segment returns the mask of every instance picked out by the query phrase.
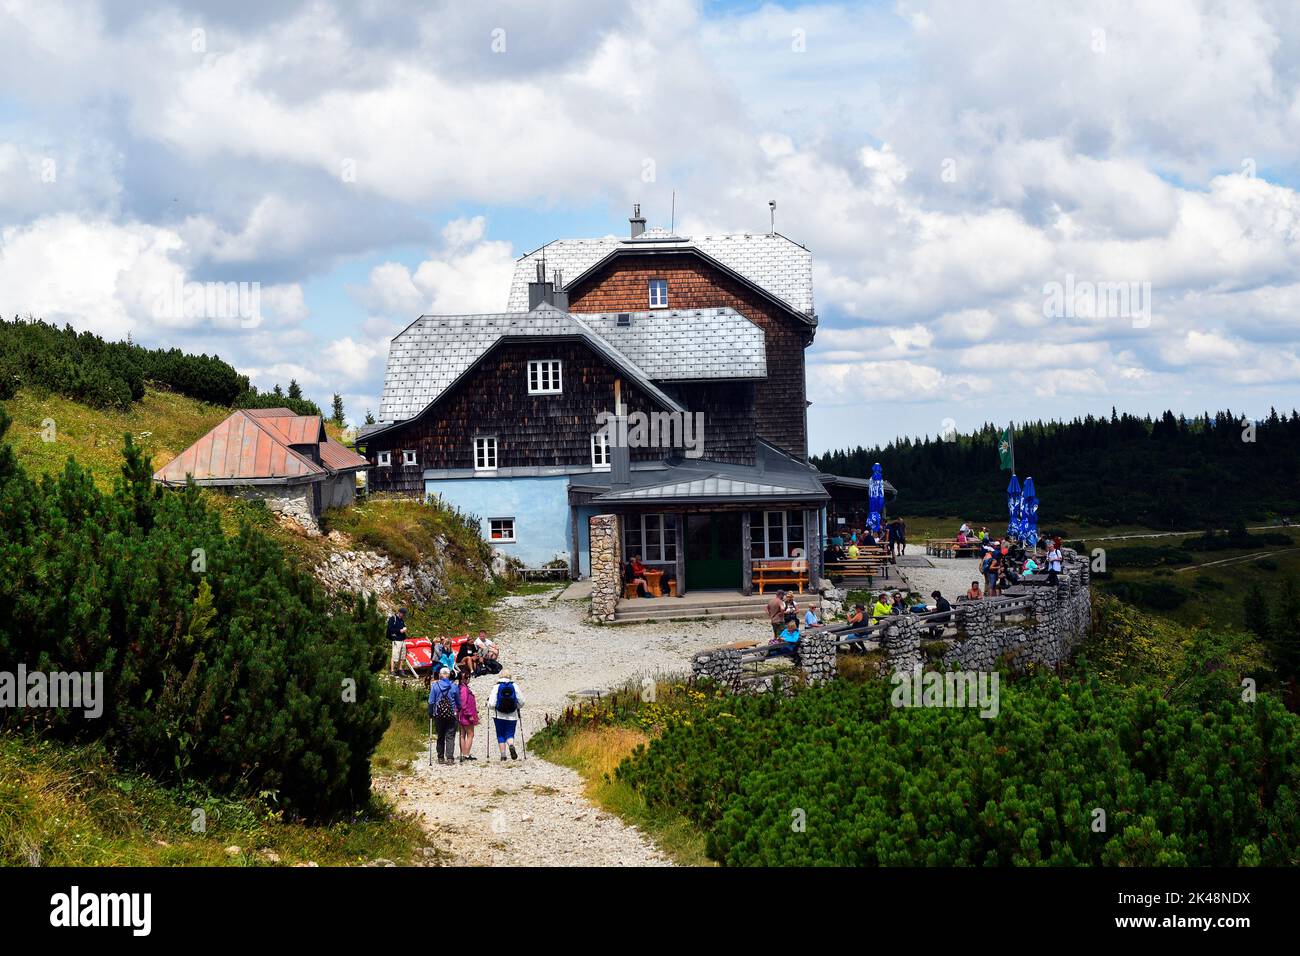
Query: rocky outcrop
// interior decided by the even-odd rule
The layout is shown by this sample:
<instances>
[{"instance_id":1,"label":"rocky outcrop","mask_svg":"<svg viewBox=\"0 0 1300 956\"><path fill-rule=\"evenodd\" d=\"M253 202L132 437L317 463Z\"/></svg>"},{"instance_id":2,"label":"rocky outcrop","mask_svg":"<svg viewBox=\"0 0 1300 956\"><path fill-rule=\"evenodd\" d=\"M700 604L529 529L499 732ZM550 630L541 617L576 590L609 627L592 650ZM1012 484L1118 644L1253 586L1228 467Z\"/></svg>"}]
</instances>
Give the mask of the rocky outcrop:
<instances>
[{"instance_id":1,"label":"rocky outcrop","mask_svg":"<svg viewBox=\"0 0 1300 956\"><path fill-rule=\"evenodd\" d=\"M398 562L386 555L373 551L354 548L348 536L333 530L327 537L329 548L312 572L330 593L348 591L374 597L382 611L389 613L404 605L433 603L445 596L449 555L448 543L445 538L435 538L433 550L414 566ZM484 563L481 570L485 584L493 580L492 568Z\"/></svg>"}]
</instances>

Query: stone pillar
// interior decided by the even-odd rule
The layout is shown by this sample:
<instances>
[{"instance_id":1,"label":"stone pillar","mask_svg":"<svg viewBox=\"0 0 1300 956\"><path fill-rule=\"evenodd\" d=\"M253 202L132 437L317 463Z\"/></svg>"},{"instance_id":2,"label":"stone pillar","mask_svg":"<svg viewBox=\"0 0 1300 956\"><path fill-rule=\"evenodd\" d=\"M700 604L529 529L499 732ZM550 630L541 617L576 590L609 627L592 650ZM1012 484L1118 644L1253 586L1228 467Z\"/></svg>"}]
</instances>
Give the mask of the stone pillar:
<instances>
[{"instance_id":1,"label":"stone pillar","mask_svg":"<svg viewBox=\"0 0 1300 956\"><path fill-rule=\"evenodd\" d=\"M809 685L816 684L832 680L836 677L837 649L833 636L824 632L808 631L802 636L799 645L800 664Z\"/></svg>"},{"instance_id":2,"label":"stone pillar","mask_svg":"<svg viewBox=\"0 0 1300 956\"><path fill-rule=\"evenodd\" d=\"M742 590L746 596L752 595L753 590L752 531L752 519L751 512L747 510L742 513L742 579L743 583Z\"/></svg>"},{"instance_id":3,"label":"stone pillar","mask_svg":"<svg viewBox=\"0 0 1300 956\"><path fill-rule=\"evenodd\" d=\"M622 545L618 516L610 514L592 516L589 521L591 576L591 618L598 622L612 622L622 593L621 576L622 557L621 550Z\"/></svg>"},{"instance_id":4,"label":"stone pillar","mask_svg":"<svg viewBox=\"0 0 1300 956\"><path fill-rule=\"evenodd\" d=\"M917 621L908 615L899 615L896 620L891 618L887 626L878 635L886 660L885 672L889 674L900 672L910 673L923 662L920 646L921 627Z\"/></svg>"}]
</instances>

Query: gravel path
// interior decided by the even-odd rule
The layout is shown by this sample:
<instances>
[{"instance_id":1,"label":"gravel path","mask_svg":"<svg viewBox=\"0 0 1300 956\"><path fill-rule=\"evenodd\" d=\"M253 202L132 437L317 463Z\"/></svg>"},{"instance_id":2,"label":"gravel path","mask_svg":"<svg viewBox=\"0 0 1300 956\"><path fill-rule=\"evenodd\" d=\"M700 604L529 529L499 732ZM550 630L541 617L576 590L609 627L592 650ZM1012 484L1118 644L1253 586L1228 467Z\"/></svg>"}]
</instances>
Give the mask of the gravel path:
<instances>
[{"instance_id":1,"label":"gravel path","mask_svg":"<svg viewBox=\"0 0 1300 956\"><path fill-rule=\"evenodd\" d=\"M927 603L931 601L930 594L937 589L951 602L964 595L971 582L981 578L979 571L980 559L975 557L947 558L927 556L926 559L932 567L908 567L902 570L912 590L919 593Z\"/></svg>"},{"instance_id":2,"label":"gravel path","mask_svg":"<svg viewBox=\"0 0 1300 956\"><path fill-rule=\"evenodd\" d=\"M376 788L388 794L402 810L416 813L430 833L430 844L449 852L454 865L619 866L672 865L645 834L593 806L584 794L582 778L575 772L535 757L502 763L497 760L485 701L496 678L480 677L473 684L483 719L473 748L478 760L453 767L429 766L423 752L416 757L410 774L377 780ZM557 601L558 590L546 594L506 597L499 606L503 623L497 635L506 669L517 682L525 703L523 714L525 733L542 727L544 714L558 715L575 691L611 688L642 677L689 673L689 658L696 650L736 641L766 637L764 621L656 622L609 627L586 622L587 601ZM492 761L485 760L485 742L492 747Z\"/></svg>"}]
</instances>

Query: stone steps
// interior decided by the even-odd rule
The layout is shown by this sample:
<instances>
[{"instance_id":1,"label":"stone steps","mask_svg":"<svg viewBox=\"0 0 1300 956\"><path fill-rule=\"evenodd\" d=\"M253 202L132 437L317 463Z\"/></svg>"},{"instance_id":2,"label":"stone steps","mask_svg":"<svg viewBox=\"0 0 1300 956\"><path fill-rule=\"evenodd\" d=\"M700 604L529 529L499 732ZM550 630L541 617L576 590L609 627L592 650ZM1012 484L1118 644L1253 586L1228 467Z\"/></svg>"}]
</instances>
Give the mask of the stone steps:
<instances>
[{"instance_id":1,"label":"stone steps","mask_svg":"<svg viewBox=\"0 0 1300 956\"><path fill-rule=\"evenodd\" d=\"M735 620L746 619L766 619L765 606L771 595L755 595L748 597L737 594L734 598L714 599L694 598L689 594L682 598L635 599L621 601L614 615L614 623L642 621L676 620L706 618ZM798 594L795 601L804 609L811 603L817 603L820 597L810 594ZM706 603L707 599L717 603Z\"/></svg>"}]
</instances>

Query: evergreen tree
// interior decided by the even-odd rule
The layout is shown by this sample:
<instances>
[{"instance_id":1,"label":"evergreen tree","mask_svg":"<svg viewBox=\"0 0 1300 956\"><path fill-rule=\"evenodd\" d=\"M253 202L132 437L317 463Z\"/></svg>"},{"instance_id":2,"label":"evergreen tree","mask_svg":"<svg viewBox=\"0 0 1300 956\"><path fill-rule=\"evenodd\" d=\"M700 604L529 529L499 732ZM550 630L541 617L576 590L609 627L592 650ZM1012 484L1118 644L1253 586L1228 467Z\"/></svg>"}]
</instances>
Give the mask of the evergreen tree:
<instances>
[{"instance_id":1,"label":"evergreen tree","mask_svg":"<svg viewBox=\"0 0 1300 956\"><path fill-rule=\"evenodd\" d=\"M376 421L371 411L372 410L367 409L365 413L364 424L369 425L376 424Z\"/></svg>"},{"instance_id":2,"label":"evergreen tree","mask_svg":"<svg viewBox=\"0 0 1300 956\"><path fill-rule=\"evenodd\" d=\"M338 427L343 427L345 423L345 417L344 406L342 396L338 393L334 393L332 403L332 420Z\"/></svg>"},{"instance_id":3,"label":"evergreen tree","mask_svg":"<svg viewBox=\"0 0 1300 956\"><path fill-rule=\"evenodd\" d=\"M295 400L301 400L303 397L300 385L292 378L288 387L288 397Z\"/></svg>"}]
</instances>

